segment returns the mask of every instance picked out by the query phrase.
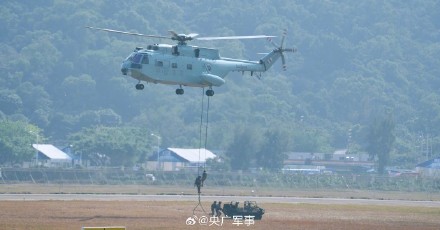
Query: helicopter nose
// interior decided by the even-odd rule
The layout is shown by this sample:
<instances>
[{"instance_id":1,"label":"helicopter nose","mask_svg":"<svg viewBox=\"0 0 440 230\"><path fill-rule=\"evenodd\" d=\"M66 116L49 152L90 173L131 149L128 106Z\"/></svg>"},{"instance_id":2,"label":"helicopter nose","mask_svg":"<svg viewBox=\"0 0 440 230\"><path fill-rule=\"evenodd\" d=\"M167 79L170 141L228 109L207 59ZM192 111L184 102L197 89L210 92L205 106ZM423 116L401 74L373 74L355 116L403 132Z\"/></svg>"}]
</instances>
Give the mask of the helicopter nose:
<instances>
[{"instance_id":1,"label":"helicopter nose","mask_svg":"<svg viewBox=\"0 0 440 230\"><path fill-rule=\"evenodd\" d=\"M121 68L121 71L123 75L127 75L128 71L128 69L126 68Z\"/></svg>"},{"instance_id":2,"label":"helicopter nose","mask_svg":"<svg viewBox=\"0 0 440 230\"><path fill-rule=\"evenodd\" d=\"M123 62L121 66L121 71L123 75L127 75L129 68L128 70L128 66L127 62Z\"/></svg>"}]
</instances>

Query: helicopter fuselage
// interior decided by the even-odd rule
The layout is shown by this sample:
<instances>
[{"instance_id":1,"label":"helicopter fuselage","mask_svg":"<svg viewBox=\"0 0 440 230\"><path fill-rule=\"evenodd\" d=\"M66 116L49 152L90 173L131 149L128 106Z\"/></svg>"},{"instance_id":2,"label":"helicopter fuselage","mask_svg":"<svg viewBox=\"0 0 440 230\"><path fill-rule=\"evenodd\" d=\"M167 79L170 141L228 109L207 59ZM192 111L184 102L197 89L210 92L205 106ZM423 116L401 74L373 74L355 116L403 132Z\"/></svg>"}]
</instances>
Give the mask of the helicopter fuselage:
<instances>
[{"instance_id":1,"label":"helicopter fuselage","mask_svg":"<svg viewBox=\"0 0 440 230\"><path fill-rule=\"evenodd\" d=\"M285 59L283 52L295 52L294 48L283 48L284 40L288 30L284 30L280 46L271 40L274 36L261 35L239 36L199 37L197 33L183 34L178 34L170 29L171 37L156 35L150 35L133 32L87 26L85 28L113 33L152 38L169 39L177 41L177 45L159 44L149 45L146 49L138 47L123 61L121 68L122 74L130 76L140 81L136 85L136 89L141 90L144 88L142 81L164 84L177 85L181 86L176 90L176 94L184 94L182 86L203 87L210 87L206 92L206 96L213 96L214 92L211 87L224 85L226 76L230 71L250 72L251 76L256 72L265 72L281 57L284 70L286 70ZM243 60L220 57L219 53L217 49L205 48L187 45L187 41L198 40L204 41L218 40L259 39L266 37L276 48L258 61Z\"/></svg>"},{"instance_id":2,"label":"helicopter fuselage","mask_svg":"<svg viewBox=\"0 0 440 230\"><path fill-rule=\"evenodd\" d=\"M121 67L121 71L124 75L128 75L140 81L155 83L184 86L199 87L205 87L220 86L226 83L224 79L228 73L232 71L251 72L265 72L280 56L280 52L274 50L259 61L253 61L225 58L221 58L217 49L205 48L183 44L176 45L158 44L153 45L149 45L146 49L137 47L123 62Z\"/></svg>"}]
</instances>

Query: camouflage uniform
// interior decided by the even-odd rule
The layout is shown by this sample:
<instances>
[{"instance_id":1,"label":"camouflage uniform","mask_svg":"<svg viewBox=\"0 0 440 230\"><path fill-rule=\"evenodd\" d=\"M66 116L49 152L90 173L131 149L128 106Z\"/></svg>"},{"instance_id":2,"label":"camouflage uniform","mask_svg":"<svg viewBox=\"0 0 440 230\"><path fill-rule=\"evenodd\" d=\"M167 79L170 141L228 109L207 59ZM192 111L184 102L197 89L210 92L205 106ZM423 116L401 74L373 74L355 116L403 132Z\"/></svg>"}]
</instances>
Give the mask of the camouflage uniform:
<instances>
[{"instance_id":1,"label":"camouflage uniform","mask_svg":"<svg viewBox=\"0 0 440 230\"><path fill-rule=\"evenodd\" d=\"M222 202L220 201L219 201L217 206L216 207L216 216L219 217L221 216L222 212L222 207L221 206Z\"/></svg>"},{"instance_id":2,"label":"camouflage uniform","mask_svg":"<svg viewBox=\"0 0 440 230\"><path fill-rule=\"evenodd\" d=\"M197 186L198 192L200 195L201 191L200 191L202 183L201 176L198 176L195 181L194 186Z\"/></svg>"},{"instance_id":3,"label":"camouflage uniform","mask_svg":"<svg viewBox=\"0 0 440 230\"><path fill-rule=\"evenodd\" d=\"M211 206L211 214L212 216L216 216L216 209L217 203L218 202L214 201Z\"/></svg>"},{"instance_id":4,"label":"camouflage uniform","mask_svg":"<svg viewBox=\"0 0 440 230\"><path fill-rule=\"evenodd\" d=\"M205 179L206 181L207 175L206 170L204 170L202 176L201 183L202 187L204 184Z\"/></svg>"}]
</instances>

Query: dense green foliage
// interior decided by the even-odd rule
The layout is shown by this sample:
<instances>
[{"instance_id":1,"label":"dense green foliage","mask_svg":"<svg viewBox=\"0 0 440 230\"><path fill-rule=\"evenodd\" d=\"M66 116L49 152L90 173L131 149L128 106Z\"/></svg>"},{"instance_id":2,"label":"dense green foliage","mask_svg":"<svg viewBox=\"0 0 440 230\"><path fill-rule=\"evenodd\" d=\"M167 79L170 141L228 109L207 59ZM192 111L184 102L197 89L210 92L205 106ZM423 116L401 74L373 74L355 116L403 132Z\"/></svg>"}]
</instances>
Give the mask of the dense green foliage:
<instances>
[{"instance_id":1,"label":"dense green foliage","mask_svg":"<svg viewBox=\"0 0 440 230\"><path fill-rule=\"evenodd\" d=\"M217 36L259 34L281 35L281 29L288 28L287 46L295 46L299 52L288 56L288 70L283 72L278 62L261 80L234 72L227 77L225 85L215 89L216 94L211 100L208 148L237 152L240 145L250 147L250 158L258 152L266 152L275 134L269 128L278 127L280 133L286 134L287 144L280 140L278 150L325 152L347 147L349 129L351 152L365 151L370 144L367 135L372 119L382 111L390 111L394 118L396 140L391 150L391 164L401 166L413 166L426 157L420 147L424 143L432 143L433 154L440 150L440 16L440 4L437 0L415 1L290 1L286 0L270 1L202 1L186 0L128 1L84 0L74 1L52 0L7 1L0 2L0 118L2 122L19 121L38 126L51 143L66 145L75 142L74 148L87 154L98 151L119 151L127 156L127 162L141 159L139 145L151 150L155 146L151 131L162 136L162 147L198 147L201 104L201 90L188 88L183 96L175 96L173 87L161 85L147 85L144 91L135 91L136 80L121 75L119 68L122 60L137 46L169 41L151 40L87 30L83 26L96 26L143 33L165 35L169 29L184 33L196 32L204 36ZM263 40L192 43L196 45L219 48L221 56L259 60L258 52L266 52L273 47ZM107 140L94 146L100 139L87 142L88 138L103 138ZM2 144L8 134L2 132L0 136ZM244 130L250 130L254 133L247 137ZM262 141L245 143L249 138ZM133 128L133 135L123 136ZM235 169L248 167L231 165ZM130 142L124 148L122 141ZM1 155L7 154L2 146Z\"/></svg>"},{"instance_id":2,"label":"dense green foliage","mask_svg":"<svg viewBox=\"0 0 440 230\"><path fill-rule=\"evenodd\" d=\"M394 122L392 117L389 114L388 117L382 118L375 118L373 122L370 126L368 134L368 143L367 150L371 158L377 157L378 161L378 171L381 175L385 173L385 168L388 164L391 150L395 140L394 131Z\"/></svg>"},{"instance_id":3,"label":"dense green foliage","mask_svg":"<svg viewBox=\"0 0 440 230\"><path fill-rule=\"evenodd\" d=\"M256 129L248 127L246 128L237 127L235 130L234 139L228 148L226 152L226 156L230 159L231 163L231 168L234 170L247 170L251 166L255 166L252 161L256 157L255 155L258 150L258 137Z\"/></svg>"},{"instance_id":4,"label":"dense green foliage","mask_svg":"<svg viewBox=\"0 0 440 230\"><path fill-rule=\"evenodd\" d=\"M31 143L38 143L44 141L40 135L40 130L35 126L26 123L21 121L14 122L10 121L2 121L0 124L0 164L9 163L13 164L16 163L20 163L24 161L28 161L34 157L35 157L35 150L32 149Z\"/></svg>"},{"instance_id":5,"label":"dense green foliage","mask_svg":"<svg viewBox=\"0 0 440 230\"><path fill-rule=\"evenodd\" d=\"M83 152L95 158L101 156L106 157L104 158L110 162L99 162L99 164L109 164L114 166L125 165L130 165L136 161L145 162L146 158L145 153L149 151L152 147L145 144L145 133L148 131L144 129L124 126L122 127L110 127L100 126L92 128L86 128L79 132L74 134L70 138L74 147L78 146L80 147L74 149L79 149Z\"/></svg>"},{"instance_id":6,"label":"dense green foliage","mask_svg":"<svg viewBox=\"0 0 440 230\"><path fill-rule=\"evenodd\" d=\"M270 170L274 170L282 168L285 157L285 153L288 149L288 141L289 135L281 129L277 128L276 130L267 130L264 135L264 142L262 146L259 151L256 155L257 162L259 166L265 169Z\"/></svg>"}]
</instances>

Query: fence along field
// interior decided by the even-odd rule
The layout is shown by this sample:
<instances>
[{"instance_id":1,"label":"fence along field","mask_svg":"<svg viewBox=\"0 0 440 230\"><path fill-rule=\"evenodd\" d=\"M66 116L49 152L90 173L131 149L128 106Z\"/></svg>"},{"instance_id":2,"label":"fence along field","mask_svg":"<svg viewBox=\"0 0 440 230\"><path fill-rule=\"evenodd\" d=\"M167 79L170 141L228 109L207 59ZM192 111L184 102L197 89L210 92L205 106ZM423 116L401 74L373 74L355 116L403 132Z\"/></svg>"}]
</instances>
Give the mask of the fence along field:
<instances>
[{"instance_id":1,"label":"fence along field","mask_svg":"<svg viewBox=\"0 0 440 230\"><path fill-rule=\"evenodd\" d=\"M410 176L394 177L370 175L329 175L317 174L313 175L295 174L269 173L226 173L210 172L208 176L207 186L228 188L229 187L266 188L289 189L350 189L391 191L414 192L433 192L440 191L440 178L425 178L418 176ZM130 170L118 168L82 169L63 169L41 168L31 168L27 169L19 168L2 168L0 184L43 184L66 185L72 184L87 185L137 185L182 186L192 187L197 173L188 171L174 172L151 172L140 170Z\"/></svg>"}]
</instances>

